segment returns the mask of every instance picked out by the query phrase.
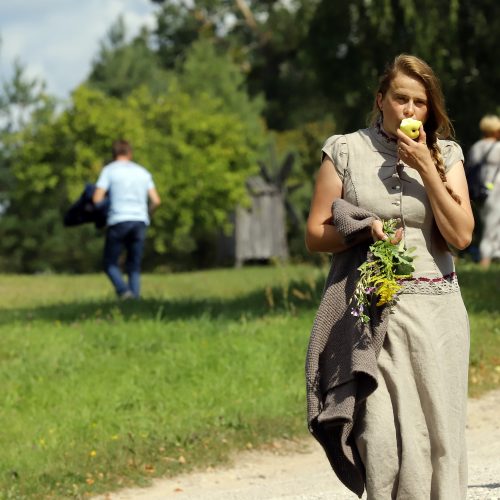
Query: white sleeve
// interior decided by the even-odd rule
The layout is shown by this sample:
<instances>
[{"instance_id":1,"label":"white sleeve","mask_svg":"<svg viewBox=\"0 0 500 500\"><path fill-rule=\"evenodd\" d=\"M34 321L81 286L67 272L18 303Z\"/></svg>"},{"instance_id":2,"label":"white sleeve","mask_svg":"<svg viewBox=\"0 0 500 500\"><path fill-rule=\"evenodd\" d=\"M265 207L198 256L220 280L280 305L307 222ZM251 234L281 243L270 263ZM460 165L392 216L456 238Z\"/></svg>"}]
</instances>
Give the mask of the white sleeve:
<instances>
[{"instance_id":1,"label":"white sleeve","mask_svg":"<svg viewBox=\"0 0 500 500\"><path fill-rule=\"evenodd\" d=\"M109 190L110 181L109 178L109 174L108 169L104 168L101 173L97 181L96 186L97 187L107 191Z\"/></svg>"},{"instance_id":2,"label":"white sleeve","mask_svg":"<svg viewBox=\"0 0 500 500\"><path fill-rule=\"evenodd\" d=\"M148 192L151 189L155 188L155 185L151 174L148 173L148 182L147 184L148 188Z\"/></svg>"}]
</instances>

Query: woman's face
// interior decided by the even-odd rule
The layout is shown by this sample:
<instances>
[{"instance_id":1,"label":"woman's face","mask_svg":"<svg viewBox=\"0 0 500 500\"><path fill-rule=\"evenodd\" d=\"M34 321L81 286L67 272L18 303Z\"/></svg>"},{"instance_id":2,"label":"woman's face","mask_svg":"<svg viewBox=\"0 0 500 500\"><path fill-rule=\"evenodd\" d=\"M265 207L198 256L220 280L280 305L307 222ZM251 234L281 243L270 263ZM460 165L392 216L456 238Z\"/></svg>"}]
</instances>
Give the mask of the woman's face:
<instances>
[{"instance_id":1,"label":"woman's face","mask_svg":"<svg viewBox=\"0 0 500 500\"><path fill-rule=\"evenodd\" d=\"M428 116L428 99L425 87L420 81L402 73L398 73L391 83L384 96L380 92L377 96L377 104L382 113L383 119L382 125L385 131L389 134L396 136L396 132L399 127L401 121L405 118L413 118L425 122Z\"/></svg>"}]
</instances>

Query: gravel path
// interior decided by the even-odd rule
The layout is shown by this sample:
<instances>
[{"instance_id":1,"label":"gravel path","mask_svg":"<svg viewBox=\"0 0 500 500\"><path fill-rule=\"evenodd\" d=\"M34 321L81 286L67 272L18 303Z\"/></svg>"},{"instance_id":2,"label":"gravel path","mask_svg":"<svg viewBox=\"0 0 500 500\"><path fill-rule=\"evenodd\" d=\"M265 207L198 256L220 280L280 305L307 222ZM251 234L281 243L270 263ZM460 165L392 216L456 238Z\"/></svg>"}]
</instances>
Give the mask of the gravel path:
<instances>
[{"instance_id":1,"label":"gravel path","mask_svg":"<svg viewBox=\"0 0 500 500\"><path fill-rule=\"evenodd\" d=\"M235 456L232 468L221 468L183 475L170 479L156 480L151 487L144 489L130 489L99 497L95 500L278 500L354 500L358 498L341 485L331 470L322 450L311 438L296 442L275 442L270 450L245 452ZM469 454L469 477L468 500L480 499L500 500L500 391L492 391L479 400L469 399L467 435Z\"/></svg>"}]
</instances>

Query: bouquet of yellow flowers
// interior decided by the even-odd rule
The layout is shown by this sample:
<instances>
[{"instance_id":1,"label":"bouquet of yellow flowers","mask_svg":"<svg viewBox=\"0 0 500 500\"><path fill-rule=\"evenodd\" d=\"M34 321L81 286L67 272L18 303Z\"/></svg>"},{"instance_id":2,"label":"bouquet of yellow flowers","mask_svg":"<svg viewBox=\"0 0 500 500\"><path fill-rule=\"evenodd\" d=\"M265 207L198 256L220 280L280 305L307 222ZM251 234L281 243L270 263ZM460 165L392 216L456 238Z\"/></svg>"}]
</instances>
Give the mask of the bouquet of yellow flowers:
<instances>
[{"instance_id":1,"label":"bouquet of yellow flowers","mask_svg":"<svg viewBox=\"0 0 500 500\"><path fill-rule=\"evenodd\" d=\"M395 235L397 222L394 218L383 222L383 231L389 238L377 241L370 246L367 259L358 269L360 274L351 303L354 302L351 312L352 315L358 317L363 323L367 323L371 320L367 313L374 296L378 298L377 307L385 304L392 305L396 300L398 291L402 288L401 281L412 277L414 269L413 262L414 258L411 254L416 248L405 249L402 241L395 244L392 241Z\"/></svg>"}]
</instances>

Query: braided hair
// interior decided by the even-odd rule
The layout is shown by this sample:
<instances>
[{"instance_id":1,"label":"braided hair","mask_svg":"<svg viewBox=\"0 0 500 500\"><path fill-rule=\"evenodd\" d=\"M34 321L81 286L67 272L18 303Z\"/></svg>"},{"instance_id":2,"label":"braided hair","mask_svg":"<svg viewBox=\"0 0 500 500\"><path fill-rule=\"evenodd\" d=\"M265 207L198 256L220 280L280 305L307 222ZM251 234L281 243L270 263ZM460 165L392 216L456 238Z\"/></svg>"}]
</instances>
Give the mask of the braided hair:
<instances>
[{"instance_id":1,"label":"braided hair","mask_svg":"<svg viewBox=\"0 0 500 500\"><path fill-rule=\"evenodd\" d=\"M370 119L373 126L380 117L380 110L377 104L376 96L380 93L383 97L388 90L392 81L398 73L402 73L421 82L425 87L429 103L428 117L424 125L426 136L426 143L430 151L434 164L439 175L448 192L457 203L461 204L460 198L451 188L447 182L446 172L441 150L438 143L438 139L447 139L453 137L453 127L445 109L445 102L439 80L430 66L421 59L415 56L406 54L399 54L386 68L380 78Z\"/></svg>"}]
</instances>

